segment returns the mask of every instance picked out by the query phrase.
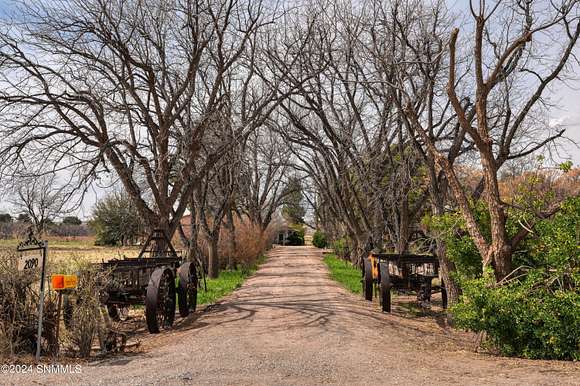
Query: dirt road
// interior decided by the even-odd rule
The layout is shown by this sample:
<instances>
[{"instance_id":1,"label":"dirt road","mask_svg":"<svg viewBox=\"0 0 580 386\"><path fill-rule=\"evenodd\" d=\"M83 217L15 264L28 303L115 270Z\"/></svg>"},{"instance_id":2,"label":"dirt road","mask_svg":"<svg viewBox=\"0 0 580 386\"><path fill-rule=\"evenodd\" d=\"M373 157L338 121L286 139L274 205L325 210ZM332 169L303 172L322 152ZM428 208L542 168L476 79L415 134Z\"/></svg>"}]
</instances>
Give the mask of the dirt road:
<instances>
[{"instance_id":1,"label":"dirt road","mask_svg":"<svg viewBox=\"0 0 580 386\"><path fill-rule=\"evenodd\" d=\"M379 313L376 305L371 305L346 291L329 279L319 251L311 247L280 247L272 251L270 259L245 285L210 311L191 316L171 333L165 333L148 340L145 353L119 356L101 362L84 365L81 374L0 376L0 384L205 384L235 385L246 384L374 384L580 384L580 366L575 363L531 361L498 358L466 351L469 343L466 335L450 331L427 318L409 318L396 313L389 315Z\"/></svg>"}]
</instances>

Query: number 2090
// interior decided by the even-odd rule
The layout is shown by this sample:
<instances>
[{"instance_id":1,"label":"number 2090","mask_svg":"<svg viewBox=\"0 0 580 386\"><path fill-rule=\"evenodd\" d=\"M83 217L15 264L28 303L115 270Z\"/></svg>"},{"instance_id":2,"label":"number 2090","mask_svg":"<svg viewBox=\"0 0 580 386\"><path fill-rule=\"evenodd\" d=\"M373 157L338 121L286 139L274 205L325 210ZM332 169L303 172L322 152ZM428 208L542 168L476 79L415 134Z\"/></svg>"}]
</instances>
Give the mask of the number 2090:
<instances>
[{"instance_id":1,"label":"number 2090","mask_svg":"<svg viewBox=\"0 0 580 386\"><path fill-rule=\"evenodd\" d=\"M24 269L33 269L38 267L38 258L33 258L25 260Z\"/></svg>"}]
</instances>

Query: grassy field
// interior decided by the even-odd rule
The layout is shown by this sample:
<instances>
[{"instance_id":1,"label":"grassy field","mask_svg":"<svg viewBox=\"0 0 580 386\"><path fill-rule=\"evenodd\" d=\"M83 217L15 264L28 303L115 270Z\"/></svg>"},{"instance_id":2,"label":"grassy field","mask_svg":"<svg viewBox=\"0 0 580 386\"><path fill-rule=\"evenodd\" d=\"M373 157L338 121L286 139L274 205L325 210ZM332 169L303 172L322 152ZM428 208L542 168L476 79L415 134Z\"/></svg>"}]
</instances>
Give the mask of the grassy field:
<instances>
[{"instance_id":1,"label":"grassy field","mask_svg":"<svg viewBox=\"0 0 580 386\"><path fill-rule=\"evenodd\" d=\"M219 277L215 279L207 279L207 292L203 288L203 282L202 287L198 294L198 304L210 304L214 303L225 296L229 294L241 286L246 279L257 270L257 267L265 261L265 256L261 256L256 265L250 269L241 270L241 269L221 271Z\"/></svg>"},{"instance_id":2,"label":"grassy field","mask_svg":"<svg viewBox=\"0 0 580 386\"><path fill-rule=\"evenodd\" d=\"M324 256L324 261L330 271L330 275L332 279L338 282L352 293L358 294L362 293L361 278L361 271L355 267L349 262L337 258L336 255L329 254Z\"/></svg>"},{"instance_id":3,"label":"grassy field","mask_svg":"<svg viewBox=\"0 0 580 386\"><path fill-rule=\"evenodd\" d=\"M48 255L50 261L57 261L73 257L81 257L94 262L106 261L114 258L133 257L137 257L141 247L132 246L130 247L103 247L94 245L95 240L94 237L79 237L75 238L48 238L49 248ZM10 250L15 251L17 246L22 240L12 239L0 240L0 250Z\"/></svg>"}]
</instances>

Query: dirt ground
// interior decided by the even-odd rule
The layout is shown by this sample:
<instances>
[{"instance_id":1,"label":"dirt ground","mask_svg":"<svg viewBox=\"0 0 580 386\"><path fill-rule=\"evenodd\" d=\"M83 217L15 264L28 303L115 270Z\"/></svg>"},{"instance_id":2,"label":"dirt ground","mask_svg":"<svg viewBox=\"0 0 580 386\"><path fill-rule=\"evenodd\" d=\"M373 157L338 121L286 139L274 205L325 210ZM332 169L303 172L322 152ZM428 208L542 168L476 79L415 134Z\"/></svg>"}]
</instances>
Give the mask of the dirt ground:
<instances>
[{"instance_id":1,"label":"dirt ground","mask_svg":"<svg viewBox=\"0 0 580 386\"><path fill-rule=\"evenodd\" d=\"M319 250L312 247L278 247L271 252L269 260L242 287L209 311L197 313L178 323L173 331L146 338L141 353L125 354L83 365L81 374L44 374L0 375L0 384L24 385L29 384L218 384L222 385L323 384L460 384L465 385L512 384L580 384L580 363L533 361L502 358L472 352L473 335L448 330L444 324L431 317L413 317L399 309L392 314L381 314L376 304L370 304L349 293L329 278Z\"/></svg>"}]
</instances>

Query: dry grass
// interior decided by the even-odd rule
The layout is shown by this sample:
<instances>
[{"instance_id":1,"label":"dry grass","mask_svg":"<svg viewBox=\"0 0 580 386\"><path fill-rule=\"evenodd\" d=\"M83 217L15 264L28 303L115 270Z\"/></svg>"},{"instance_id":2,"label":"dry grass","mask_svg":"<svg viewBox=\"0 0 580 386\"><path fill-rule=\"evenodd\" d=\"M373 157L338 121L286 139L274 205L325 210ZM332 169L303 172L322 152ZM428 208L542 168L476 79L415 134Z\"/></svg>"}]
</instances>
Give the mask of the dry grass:
<instances>
[{"instance_id":1,"label":"dry grass","mask_svg":"<svg viewBox=\"0 0 580 386\"><path fill-rule=\"evenodd\" d=\"M49 263L80 257L92 262L98 262L110 260L114 258L135 257L139 254L140 247L103 247L94 245L95 240L94 237L74 237L62 238L48 237L49 247ZM0 250L9 250L14 251L21 240L13 239L0 240Z\"/></svg>"},{"instance_id":2,"label":"dry grass","mask_svg":"<svg viewBox=\"0 0 580 386\"><path fill-rule=\"evenodd\" d=\"M222 265L225 265L228 259L231 258L233 264L249 267L255 264L257 260L265 251L271 247L270 243L277 231L274 227L268 227L262 235L259 226L251 222L247 219L242 220L235 218L235 231L236 249L232 250L230 241L231 235L231 231L223 227L220 234L220 238L218 246L218 251ZM201 251L207 256L208 254L208 241L202 236L200 242Z\"/></svg>"},{"instance_id":3,"label":"dry grass","mask_svg":"<svg viewBox=\"0 0 580 386\"><path fill-rule=\"evenodd\" d=\"M100 294L107 285L110 279L109 272L103 271L86 258L72 258L67 260L59 262L55 267L60 273L73 274L77 274L79 278L79 283L77 289L70 294L68 301L71 307L69 315L70 319L70 325L62 329L61 339L61 343L77 355L81 357L89 357L91 353L92 343L100 330L102 336L107 333L103 329L104 322L100 316L101 310L101 303Z\"/></svg>"}]
</instances>

